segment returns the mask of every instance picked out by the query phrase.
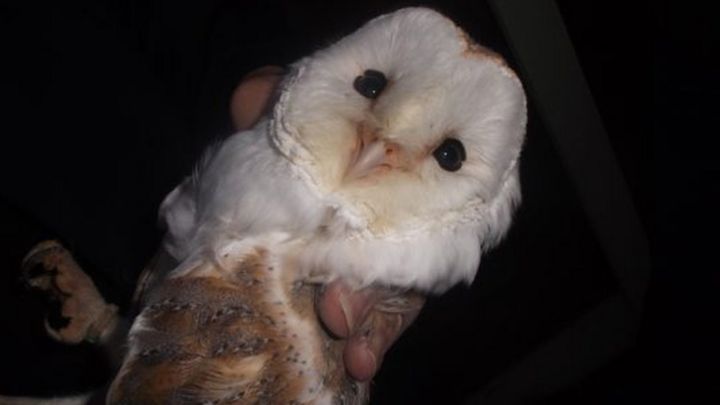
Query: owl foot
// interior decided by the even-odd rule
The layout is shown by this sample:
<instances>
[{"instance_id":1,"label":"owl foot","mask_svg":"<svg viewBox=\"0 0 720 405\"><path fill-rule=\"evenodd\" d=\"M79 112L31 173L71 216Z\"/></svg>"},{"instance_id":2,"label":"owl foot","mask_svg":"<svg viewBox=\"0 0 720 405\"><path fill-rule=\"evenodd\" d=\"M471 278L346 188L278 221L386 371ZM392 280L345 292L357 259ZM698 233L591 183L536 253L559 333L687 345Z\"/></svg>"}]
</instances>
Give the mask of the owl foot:
<instances>
[{"instance_id":1,"label":"owl foot","mask_svg":"<svg viewBox=\"0 0 720 405\"><path fill-rule=\"evenodd\" d=\"M69 252L58 241L43 241L32 248L23 260L22 267L24 280L28 286L41 292L47 300L51 308L45 319L45 328L48 334L57 341L69 344L77 344L84 341L96 343L105 339L114 329L118 319L117 306L106 303L92 281L83 271Z\"/></svg>"}]
</instances>

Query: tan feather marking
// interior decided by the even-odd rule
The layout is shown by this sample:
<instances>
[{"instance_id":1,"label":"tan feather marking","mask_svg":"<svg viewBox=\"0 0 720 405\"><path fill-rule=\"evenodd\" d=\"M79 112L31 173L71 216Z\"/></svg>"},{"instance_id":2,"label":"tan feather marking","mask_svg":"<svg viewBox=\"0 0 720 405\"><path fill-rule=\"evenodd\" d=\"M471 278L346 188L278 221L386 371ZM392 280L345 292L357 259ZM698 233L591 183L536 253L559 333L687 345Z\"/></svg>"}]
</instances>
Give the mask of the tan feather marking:
<instances>
[{"instance_id":1,"label":"tan feather marking","mask_svg":"<svg viewBox=\"0 0 720 405\"><path fill-rule=\"evenodd\" d=\"M460 36L466 47L462 54L465 57L472 58L476 58L484 60L489 60L497 64L503 73L517 80L519 80L516 72L510 67L505 59L498 53L477 43L465 32L461 29L457 27Z\"/></svg>"},{"instance_id":2,"label":"tan feather marking","mask_svg":"<svg viewBox=\"0 0 720 405\"><path fill-rule=\"evenodd\" d=\"M465 31L458 27L456 27L461 41L465 44L465 49L463 52L463 56L468 57L478 57L484 59L488 58L499 64L499 65L506 66L505 60L497 53L475 42Z\"/></svg>"}]
</instances>

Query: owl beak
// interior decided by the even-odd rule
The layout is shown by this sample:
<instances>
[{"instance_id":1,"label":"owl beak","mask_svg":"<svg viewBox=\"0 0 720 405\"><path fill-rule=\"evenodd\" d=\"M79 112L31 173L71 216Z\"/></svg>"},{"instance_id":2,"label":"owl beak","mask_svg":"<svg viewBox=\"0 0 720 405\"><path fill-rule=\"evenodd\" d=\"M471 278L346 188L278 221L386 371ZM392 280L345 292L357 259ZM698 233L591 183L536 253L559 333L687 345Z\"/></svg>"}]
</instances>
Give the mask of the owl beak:
<instances>
[{"instance_id":1,"label":"owl beak","mask_svg":"<svg viewBox=\"0 0 720 405\"><path fill-rule=\"evenodd\" d=\"M353 180L363 178L375 172L388 170L397 167L397 159L398 145L373 136L359 136L355 153L346 173L345 178L349 180Z\"/></svg>"},{"instance_id":2,"label":"owl beak","mask_svg":"<svg viewBox=\"0 0 720 405\"><path fill-rule=\"evenodd\" d=\"M353 162L350 166L346 176L348 179L352 180L364 177L371 173L373 170L382 165L385 159L385 146L383 141L379 140L375 140L367 144L362 142Z\"/></svg>"}]
</instances>

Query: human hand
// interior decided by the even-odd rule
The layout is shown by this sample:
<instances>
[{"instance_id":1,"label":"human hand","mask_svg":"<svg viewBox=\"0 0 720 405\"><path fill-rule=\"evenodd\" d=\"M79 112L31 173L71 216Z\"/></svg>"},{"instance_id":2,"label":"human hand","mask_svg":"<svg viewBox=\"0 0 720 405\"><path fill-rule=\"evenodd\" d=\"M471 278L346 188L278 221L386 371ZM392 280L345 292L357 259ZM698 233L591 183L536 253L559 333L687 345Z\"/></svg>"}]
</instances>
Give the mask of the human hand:
<instances>
[{"instance_id":1,"label":"human hand","mask_svg":"<svg viewBox=\"0 0 720 405\"><path fill-rule=\"evenodd\" d=\"M424 302L424 297L414 293L400 293L385 288L371 287L360 290L353 290L341 281L337 281L328 285L321 293L316 302L319 318L333 335L346 341L343 355L345 366L349 375L359 381L366 381L372 378L378 370L386 352L418 315ZM251 128L266 111L269 107L273 92L281 80L284 73L282 68L275 66L266 66L250 73L243 78L232 95L230 109L232 119L236 129L243 130Z\"/></svg>"},{"instance_id":2,"label":"human hand","mask_svg":"<svg viewBox=\"0 0 720 405\"><path fill-rule=\"evenodd\" d=\"M322 292L316 301L319 317L332 334L346 341L343 354L345 367L350 376L359 381L369 381L378 370L386 352L418 315L426 298L418 293L408 292L400 293L390 289L372 286L359 290L354 290L341 281L331 282Z\"/></svg>"}]
</instances>

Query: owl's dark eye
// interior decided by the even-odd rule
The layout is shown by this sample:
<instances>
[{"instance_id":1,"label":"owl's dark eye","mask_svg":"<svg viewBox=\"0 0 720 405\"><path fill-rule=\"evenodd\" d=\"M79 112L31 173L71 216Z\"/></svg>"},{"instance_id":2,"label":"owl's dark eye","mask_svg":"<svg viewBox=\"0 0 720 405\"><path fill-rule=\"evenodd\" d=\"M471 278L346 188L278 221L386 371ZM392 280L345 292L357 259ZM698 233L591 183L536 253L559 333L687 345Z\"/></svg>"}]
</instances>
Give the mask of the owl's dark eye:
<instances>
[{"instance_id":1,"label":"owl's dark eye","mask_svg":"<svg viewBox=\"0 0 720 405\"><path fill-rule=\"evenodd\" d=\"M370 99L374 99L378 97L387 84L387 80L384 74L379 71L370 69L365 71L363 75L359 76L354 80L353 85L354 89L363 96Z\"/></svg>"},{"instance_id":2,"label":"owl's dark eye","mask_svg":"<svg viewBox=\"0 0 720 405\"><path fill-rule=\"evenodd\" d=\"M448 138L443 141L443 143L434 150L433 155L440 167L447 171L453 172L458 170L462 167L462 163L466 158L466 153L462 142L453 138Z\"/></svg>"}]
</instances>

